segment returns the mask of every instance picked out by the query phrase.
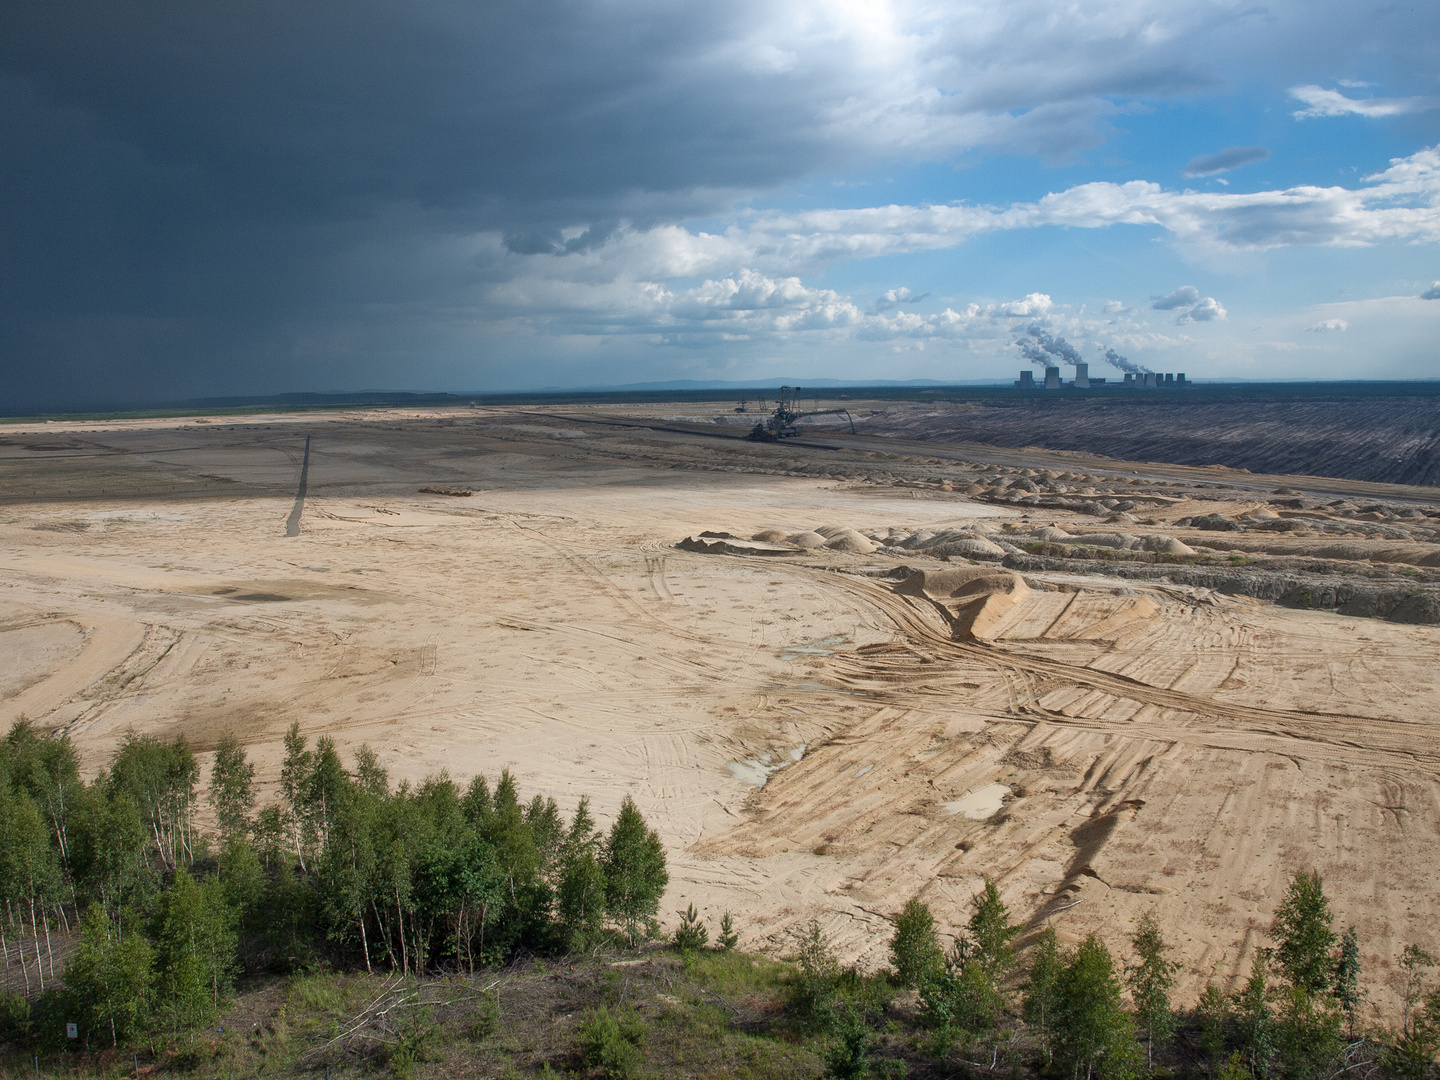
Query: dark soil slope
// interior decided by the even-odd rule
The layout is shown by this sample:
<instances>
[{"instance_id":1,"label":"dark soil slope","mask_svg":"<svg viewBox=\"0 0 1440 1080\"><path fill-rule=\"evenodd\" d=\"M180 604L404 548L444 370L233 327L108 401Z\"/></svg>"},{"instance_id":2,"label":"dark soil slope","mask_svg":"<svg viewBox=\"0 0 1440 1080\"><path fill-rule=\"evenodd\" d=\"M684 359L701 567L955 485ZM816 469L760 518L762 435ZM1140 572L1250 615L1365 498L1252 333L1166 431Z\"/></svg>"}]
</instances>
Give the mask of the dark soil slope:
<instances>
[{"instance_id":1,"label":"dark soil slope","mask_svg":"<svg viewBox=\"0 0 1440 1080\"><path fill-rule=\"evenodd\" d=\"M1294 474L1420 485L1440 485L1440 392L1428 387L1384 393L1343 387L1282 395L1269 390L1208 392L1204 389L1153 392L1113 390L1091 395L1070 391L962 405L898 408L875 413L859 422L862 432L943 441L972 441L1010 447L1029 446L1103 454L1117 459L1195 465L1218 464L1257 472Z\"/></svg>"}]
</instances>

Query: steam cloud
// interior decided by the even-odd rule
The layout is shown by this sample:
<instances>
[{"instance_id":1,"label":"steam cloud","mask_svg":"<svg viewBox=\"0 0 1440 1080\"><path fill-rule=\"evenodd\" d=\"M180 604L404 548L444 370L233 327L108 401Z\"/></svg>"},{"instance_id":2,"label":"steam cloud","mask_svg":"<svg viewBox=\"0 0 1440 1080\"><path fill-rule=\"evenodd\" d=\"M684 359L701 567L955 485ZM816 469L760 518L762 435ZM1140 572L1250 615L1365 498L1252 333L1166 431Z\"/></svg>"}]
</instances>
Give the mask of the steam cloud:
<instances>
[{"instance_id":1,"label":"steam cloud","mask_svg":"<svg viewBox=\"0 0 1440 1080\"><path fill-rule=\"evenodd\" d=\"M1127 358L1119 354L1112 348L1106 348L1105 358L1110 364L1124 372L1135 374L1145 373L1150 370L1142 365L1138 365Z\"/></svg>"},{"instance_id":2,"label":"steam cloud","mask_svg":"<svg viewBox=\"0 0 1440 1080\"><path fill-rule=\"evenodd\" d=\"M1037 324L1032 324L1026 332L1031 340L1022 338L1014 342L1028 360L1042 368L1053 365L1050 356L1073 366L1084 362L1079 352L1063 338L1054 337Z\"/></svg>"},{"instance_id":3,"label":"steam cloud","mask_svg":"<svg viewBox=\"0 0 1440 1080\"><path fill-rule=\"evenodd\" d=\"M1042 370L1050 365L1050 359L1046 352L1028 340L1020 339L1014 343L1021 351L1024 357Z\"/></svg>"}]
</instances>

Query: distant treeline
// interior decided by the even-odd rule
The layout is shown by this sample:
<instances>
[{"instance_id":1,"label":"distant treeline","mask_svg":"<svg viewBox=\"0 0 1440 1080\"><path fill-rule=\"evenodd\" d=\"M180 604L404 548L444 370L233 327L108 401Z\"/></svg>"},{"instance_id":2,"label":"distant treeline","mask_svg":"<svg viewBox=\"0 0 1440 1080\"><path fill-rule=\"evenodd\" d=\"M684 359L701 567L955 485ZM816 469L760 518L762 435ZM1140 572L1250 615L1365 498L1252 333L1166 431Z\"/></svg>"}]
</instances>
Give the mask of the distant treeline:
<instances>
[{"instance_id":1,"label":"distant treeline","mask_svg":"<svg viewBox=\"0 0 1440 1080\"><path fill-rule=\"evenodd\" d=\"M94 783L83 782L69 738L43 738L22 720L0 744L0 866L7 979L18 965L25 993L6 994L0 1016L10 1038L36 1035L51 1045L65 1044L64 1024L77 1023L79 1044L114 1046L158 1032L181 1032L212 1021L241 971L289 970L326 963L420 974L438 969L473 971L525 950L546 955L590 948L616 936L632 942L657 930L654 917L668 878L662 845L628 796L607 833L599 832L584 797L568 822L551 798L522 801L513 777L503 771L493 789L479 775L462 789L446 776L392 786L375 753L362 746L348 770L328 737L310 747L295 725L287 732L278 803L255 812L254 767L233 737L218 746L206 794L218 827L210 834L197 827L199 765L183 737L167 742L131 732ZM57 938L69 941L78 938L57 971Z\"/></svg>"}]
</instances>

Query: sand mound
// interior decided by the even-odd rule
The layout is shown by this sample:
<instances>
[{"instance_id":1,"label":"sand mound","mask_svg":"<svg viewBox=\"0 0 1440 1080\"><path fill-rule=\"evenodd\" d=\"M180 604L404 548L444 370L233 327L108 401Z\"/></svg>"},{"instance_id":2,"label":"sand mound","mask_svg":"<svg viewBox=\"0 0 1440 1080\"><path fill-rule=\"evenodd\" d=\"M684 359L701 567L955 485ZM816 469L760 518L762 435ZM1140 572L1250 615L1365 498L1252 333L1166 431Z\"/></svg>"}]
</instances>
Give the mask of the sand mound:
<instances>
[{"instance_id":1,"label":"sand mound","mask_svg":"<svg viewBox=\"0 0 1440 1080\"><path fill-rule=\"evenodd\" d=\"M773 529L763 529L756 533L751 538L753 541L765 543L782 543L786 541L787 535L783 530Z\"/></svg>"},{"instance_id":2,"label":"sand mound","mask_svg":"<svg viewBox=\"0 0 1440 1080\"><path fill-rule=\"evenodd\" d=\"M898 542L896 546L912 550L923 548L930 544L938 534L934 530L920 529L905 539Z\"/></svg>"},{"instance_id":3,"label":"sand mound","mask_svg":"<svg viewBox=\"0 0 1440 1080\"><path fill-rule=\"evenodd\" d=\"M943 542L925 549L926 553L935 556L978 558L999 558L1006 554L1005 549L986 539L978 537L961 537Z\"/></svg>"},{"instance_id":4,"label":"sand mound","mask_svg":"<svg viewBox=\"0 0 1440 1080\"><path fill-rule=\"evenodd\" d=\"M951 618L952 633L955 638L989 640L996 625L1030 590L1018 575L1004 570L977 567L948 569L938 571L900 568L908 573L895 587L896 592L937 601L945 607Z\"/></svg>"},{"instance_id":5,"label":"sand mound","mask_svg":"<svg viewBox=\"0 0 1440 1080\"><path fill-rule=\"evenodd\" d=\"M845 529L838 532L828 540L825 546L831 549L860 554L868 554L874 552L878 546L858 532L852 529Z\"/></svg>"},{"instance_id":6,"label":"sand mound","mask_svg":"<svg viewBox=\"0 0 1440 1080\"><path fill-rule=\"evenodd\" d=\"M766 556L782 556L795 554L794 549L786 546L761 542L740 540L728 534L720 535L703 533L698 537L687 537L676 544L678 549L697 553Z\"/></svg>"},{"instance_id":7,"label":"sand mound","mask_svg":"<svg viewBox=\"0 0 1440 1080\"><path fill-rule=\"evenodd\" d=\"M801 548L812 549L824 547L828 542L826 537L815 531L806 531L785 536L785 542Z\"/></svg>"},{"instance_id":8,"label":"sand mound","mask_svg":"<svg viewBox=\"0 0 1440 1080\"><path fill-rule=\"evenodd\" d=\"M1194 555L1195 551L1181 541L1173 537L1165 535L1149 535L1138 538L1136 549L1143 551L1179 555Z\"/></svg>"},{"instance_id":9,"label":"sand mound","mask_svg":"<svg viewBox=\"0 0 1440 1080\"><path fill-rule=\"evenodd\" d=\"M1053 526L1042 528L1035 533L1035 537L1041 541L1046 542L1065 542L1072 539L1072 535L1061 529Z\"/></svg>"}]
</instances>

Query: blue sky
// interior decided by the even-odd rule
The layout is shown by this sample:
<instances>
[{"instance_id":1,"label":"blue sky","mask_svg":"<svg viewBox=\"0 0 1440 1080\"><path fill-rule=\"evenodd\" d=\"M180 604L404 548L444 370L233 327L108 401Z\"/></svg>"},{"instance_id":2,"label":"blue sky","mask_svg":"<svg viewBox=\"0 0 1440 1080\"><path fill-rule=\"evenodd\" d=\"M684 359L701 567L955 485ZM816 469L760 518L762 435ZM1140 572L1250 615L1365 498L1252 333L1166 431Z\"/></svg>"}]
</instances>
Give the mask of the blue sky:
<instances>
[{"instance_id":1,"label":"blue sky","mask_svg":"<svg viewBox=\"0 0 1440 1080\"><path fill-rule=\"evenodd\" d=\"M143 20L112 0L77 0L77 9L21 0L0 21L0 370L12 405L351 388L509 389L689 378L1010 378L1026 362L1016 341L1064 338L1102 375L1108 349L1142 366L1204 378L1432 378L1439 375L1440 177L1440 7L1207 0L730 3L722 8L628 0L472 4L453 0L299 0L286 6L147 4Z\"/></svg>"}]
</instances>

